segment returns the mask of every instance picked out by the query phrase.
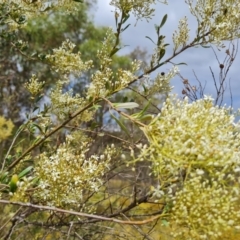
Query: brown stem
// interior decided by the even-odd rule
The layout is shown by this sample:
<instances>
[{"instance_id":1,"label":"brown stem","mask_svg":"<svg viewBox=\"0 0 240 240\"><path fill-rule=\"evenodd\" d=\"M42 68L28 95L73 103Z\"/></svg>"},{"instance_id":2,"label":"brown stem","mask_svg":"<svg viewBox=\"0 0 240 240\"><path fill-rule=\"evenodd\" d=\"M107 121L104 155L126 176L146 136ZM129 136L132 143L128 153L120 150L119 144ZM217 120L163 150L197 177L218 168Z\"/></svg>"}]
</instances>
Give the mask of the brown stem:
<instances>
[{"instance_id":1,"label":"brown stem","mask_svg":"<svg viewBox=\"0 0 240 240\"><path fill-rule=\"evenodd\" d=\"M27 203L17 202L13 202L6 200L0 200L0 203L5 204L9 204L21 206L25 207L29 207L33 208L38 209L41 211L50 211L59 212L61 213L75 215L75 216L91 218L100 220L105 221L116 222L116 223L132 225L142 225L155 220L162 216L160 215L155 216L151 218L150 218L140 221L125 221L114 218L101 216L92 214L90 214L68 210L63 209L54 207L44 206Z\"/></svg>"}]
</instances>

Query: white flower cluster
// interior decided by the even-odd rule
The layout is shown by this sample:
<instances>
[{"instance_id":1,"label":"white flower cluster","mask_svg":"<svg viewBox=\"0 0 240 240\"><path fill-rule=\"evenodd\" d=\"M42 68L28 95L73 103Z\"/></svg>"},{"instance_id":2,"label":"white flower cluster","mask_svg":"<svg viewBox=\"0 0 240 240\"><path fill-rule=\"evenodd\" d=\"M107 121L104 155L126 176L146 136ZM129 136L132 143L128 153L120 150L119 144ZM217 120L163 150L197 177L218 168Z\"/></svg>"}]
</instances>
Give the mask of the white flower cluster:
<instances>
[{"instance_id":1,"label":"white flower cluster","mask_svg":"<svg viewBox=\"0 0 240 240\"><path fill-rule=\"evenodd\" d=\"M103 42L101 50L98 52L97 56L100 61L100 69L93 74L87 95L89 97L105 97L109 94L115 91L123 89L129 83L136 78L135 73L140 68L141 62L136 60L132 62L130 71L121 69L118 69L117 73L114 75L111 64L112 64L112 59L110 55L115 42L115 37L112 29L109 29L105 38Z\"/></svg>"},{"instance_id":2,"label":"white flower cluster","mask_svg":"<svg viewBox=\"0 0 240 240\"><path fill-rule=\"evenodd\" d=\"M88 89L87 96L89 97L104 96L104 97L111 91L110 89L112 88L113 72L111 68L112 59L111 59L109 55L113 46L114 46L115 37L112 29L109 29L103 42L101 49L98 51L97 56L100 62L100 69L93 74L91 78L91 82L89 87Z\"/></svg>"},{"instance_id":3,"label":"white flower cluster","mask_svg":"<svg viewBox=\"0 0 240 240\"><path fill-rule=\"evenodd\" d=\"M174 50L175 52L178 48L182 46L183 48L187 43L187 42L189 39L189 35L190 29L188 28L187 17L185 16L184 18L179 21L178 31L175 31L175 33L173 35Z\"/></svg>"},{"instance_id":4,"label":"white flower cluster","mask_svg":"<svg viewBox=\"0 0 240 240\"><path fill-rule=\"evenodd\" d=\"M239 198L239 186L234 186L230 188L223 188L222 184L215 181L211 182L201 177L194 177L185 183L183 190L176 193L176 196L173 202L172 219L176 224L183 226L187 226L187 228L183 227L181 229L174 232L173 236L177 239L188 235L187 239L225 239L221 237L225 231L234 230L240 228L240 211L238 206Z\"/></svg>"},{"instance_id":5,"label":"white flower cluster","mask_svg":"<svg viewBox=\"0 0 240 240\"><path fill-rule=\"evenodd\" d=\"M28 20L44 13L51 9L64 8L65 11L70 12L75 11L78 9L79 5L76 1L68 0L47 1L39 0L7 0L9 1L4 0L0 0L0 4L6 4L9 13L8 14L9 18L7 22L11 29L13 30L17 29L22 26L25 26Z\"/></svg>"},{"instance_id":6,"label":"white flower cluster","mask_svg":"<svg viewBox=\"0 0 240 240\"><path fill-rule=\"evenodd\" d=\"M112 0L110 3L110 5L112 5L121 11L123 11L126 13L132 11L136 18L139 19L145 18L148 19L152 19L150 18L154 15L154 11L155 9L150 6L156 4L157 0ZM167 0L162 0L164 1L158 0L158 2L160 2L166 4L167 4Z\"/></svg>"},{"instance_id":7,"label":"white flower cluster","mask_svg":"<svg viewBox=\"0 0 240 240\"><path fill-rule=\"evenodd\" d=\"M170 85L170 81L174 78L179 71L177 67L175 66L168 72L163 74L159 72L154 80L154 81L153 85L148 88L148 93L149 95L153 95L159 93L168 93L172 90L172 86Z\"/></svg>"},{"instance_id":8,"label":"white flower cluster","mask_svg":"<svg viewBox=\"0 0 240 240\"><path fill-rule=\"evenodd\" d=\"M62 206L66 205L71 206L80 206L84 191L91 192L97 191L102 184L102 178L108 169L111 159L116 152L115 147L107 147L103 153L100 156L96 155L92 155L87 158L86 155L89 149L89 140L85 139L85 142L83 137L77 137L78 140L82 139L77 144L76 139L76 133L75 136L68 135L66 143L61 145L56 152L50 156L46 153L43 153L39 156L38 165L35 169L35 176L39 178L40 180L38 188L34 195L39 201L48 204L46 205Z\"/></svg>"},{"instance_id":9,"label":"white flower cluster","mask_svg":"<svg viewBox=\"0 0 240 240\"><path fill-rule=\"evenodd\" d=\"M115 89L119 89L119 90L125 87L132 81L135 79L136 79L136 77L134 73L136 73L139 69L141 65L141 61L135 60L134 60L131 65L131 69L130 71L121 69L118 69L118 72L116 74L116 80L114 81Z\"/></svg>"},{"instance_id":10,"label":"white flower cluster","mask_svg":"<svg viewBox=\"0 0 240 240\"><path fill-rule=\"evenodd\" d=\"M71 115L71 114L87 105L88 103L85 99L78 94L73 95L73 90L71 89L63 94L63 85L68 83L69 79L67 78L66 80L58 81L56 84L55 88L51 91L50 95L51 105L51 114L54 114L60 120L64 120ZM83 112L73 120L76 124L79 124L79 122L87 122L91 120L95 111L95 109L89 109L91 110L86 110Z\"/></svg>"},{"instance_id":11,"label":"white flower cluster","mask_svg":"<svg viewBox=\"0 0 240 240\"><path fill-rule=\"evenodd\" d=\"M53 54L49 55L46 56L46 60L47 58L51 64L53 69L57 72L59 71L65 74L67 74L71 73L79 76L82 72L87 70L91 68L92 66L92 60L89 61L84 63L81 59L81 55L80 52L76 53L72 53L75 46L75 44L74 44L68 40L67 40L62 43L62 46L57 49L53 49Z\"/></svg>"},{"instance_id":12,"label":"white flower cluster","mask_svg":"<svg viewBox=\"0 0 240 240\"><path fill-rule=\"evenodd\" d=\"M25 84L25 86L27 89L32 95L33 96L37 96L42 90L45 83L43 80L43 82L39 82L39 81L36 75L34 73L28 83Z\"/></svg>"},{"instance_id":13,"label":"white flower cluster","mask_svg":"<svg viewBox=\"0 0 240 240\"><path fill-rule=\"evenodd\" d=\"M239 10L240 6L240 2L231 0L232 1L226 0L197 0L199 1L191 0L186 0L186 2L189 6L191 12L197 19L199 25L198 28L198 32L199 36L209 33L207 36L202 39L205 43L209 42L219 44L217 45L223 46L221 41L227 40L231 40L240 37L240 31L239 27L240 23L240 14Z\"/></svg>"},{"instance_id":14,"label":"white flower cluster","mask_svg":"<svg viewBox=\"0 0 240 240\"><path fill-rule=\"evenodd\" d=\"M194 167L197 166L206 169L209 173L214 173L216 167L225 167L228 165L235 165L240 163L239 152L238 150L240 143L239 144L240 134L236 131L239 127L239 123L234 125L234 116L229 114L229 110L225 108L221 108L214 106L211 99L205 97L205 98L192 103L188 103L188 99L180 100L168 98L165 103L160 113L149 125L144 131L149 139L150 143L153 144L157 152L162 154L158 158L159 163L163 162L168 163L164 168L173 173L180 168Z\"/></svg>"},{"instance_id":15,"label":"white flower cluster","mask_svg":"<svg viewBox=\"0 0 240 240\"><path fill-rule=\"evenodd\" d=\"M161 110L160 114L152 120L148 127L142 128L149 141L149 147L142 150L139 160L146 159L152 161L153 171L158 178L163 197L174 204L171 212L173 221L181 226L179 235L183 234L187 228L191 237L186 239L196 239L202 234L208 237L214 235L217 240L217 236L232 227L238 227L240 220L240 212L237 206L240 182L238 178L238 174L240 167L240 145L239 122L234 124L234 117L229 113L230 109L213 105L213 99L206 97L195 102L189 103L187 98L180 100L175 97L167 99Z\"/></svg>"}]
</instances>

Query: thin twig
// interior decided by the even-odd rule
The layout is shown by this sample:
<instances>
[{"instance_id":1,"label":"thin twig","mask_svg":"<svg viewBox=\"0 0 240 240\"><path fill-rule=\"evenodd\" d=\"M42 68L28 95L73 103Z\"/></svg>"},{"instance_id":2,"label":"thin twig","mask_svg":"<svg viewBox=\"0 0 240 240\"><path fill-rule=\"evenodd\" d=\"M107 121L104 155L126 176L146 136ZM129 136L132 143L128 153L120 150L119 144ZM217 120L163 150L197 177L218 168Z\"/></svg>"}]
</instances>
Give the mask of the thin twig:
<instances>
[{"instance_id":1,"label":"thin twig","mask_svg":"<svg viewBox=\"0 0 240 240\"><path fill-rule=\"evenodd\" d=\"M30 203L14 202L7 200L1 200L0 198L0 203L5 204L9 204L26 207L30 207L33 208L38 209L41 211L49 211L58 212L66 214L69 214L81 217L85 217L89 218L96 219L104 221L108 221L122 224L133 225L143 225L147 223L151 222L161 217L163 215L158 215L151 218L140 221L125 221L114 218L107 217L91 214L90 214L68 210L63 209L54 207L44 206L32 204Z\"/></svg>"}]
</instances>

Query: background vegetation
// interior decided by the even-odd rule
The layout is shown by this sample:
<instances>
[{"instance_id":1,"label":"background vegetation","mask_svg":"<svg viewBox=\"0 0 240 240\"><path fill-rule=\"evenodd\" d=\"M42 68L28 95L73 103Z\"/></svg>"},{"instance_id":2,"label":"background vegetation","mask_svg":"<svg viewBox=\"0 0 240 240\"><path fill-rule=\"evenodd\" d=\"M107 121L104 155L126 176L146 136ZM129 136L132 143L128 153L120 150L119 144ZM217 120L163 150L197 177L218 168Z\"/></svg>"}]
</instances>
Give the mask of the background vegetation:
<instances>
[{"instance_id":1,"label":"background vegetation","mask_svg":"<svg viewBox=\"0 0 240 240\"><path fill-rule=\"evenodd\" d=\"M109 1L115 8L113 15L116 25L115 29L95 26L87 14L96 1L67 0L57 1L0 0L0 70L0 149L0 239L195 239L238 239L240 232L239 183L240 159L239 124L235 119L236 114L231 107L222 106L229 71L237 54L237 46L231 41L239 38L240 19L239 15L240 3L236 1L214 0L195 1L187 0L191 14L196 17L198 24L195 37L190 39L187 17L180 20L178 29L172 34L173 44L165 42L165 36L160 33L169 17L163 14L159 25L155 25L156 39L149 39L156 48L152 57L139 48L125 56L117 55L122 48L121 33L128 31L130 14L138 20L149 20L154 13L154 4L166 4L165 1L143 0L139 1L123 0ZM216 92L216 100L205 95L203 83L193 86L189 80L180 75L178 68L183 63L175 62L175 57L194 47L211 47L213 44L226 52L225 61L219 63L219 80L212 71ZM177 75L181 77L183 84L182 96L171 96L171 79ZM171 64L172 68L167 72L160 71L153 78L151 74L166 64ZM172 47L172 56L165 57L166 49Z\"/></svg>"}]
</instances>

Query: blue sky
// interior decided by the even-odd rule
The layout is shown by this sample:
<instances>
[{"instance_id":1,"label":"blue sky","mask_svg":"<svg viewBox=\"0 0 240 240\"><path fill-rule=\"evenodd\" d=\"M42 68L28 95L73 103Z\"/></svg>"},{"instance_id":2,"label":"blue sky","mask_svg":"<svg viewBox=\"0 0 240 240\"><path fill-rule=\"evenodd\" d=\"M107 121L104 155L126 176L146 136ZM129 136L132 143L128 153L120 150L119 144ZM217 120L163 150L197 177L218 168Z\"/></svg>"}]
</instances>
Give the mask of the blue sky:
<instances>
[{"instance_id":1,"label":"blue sky","mask_svg":"<svg viewBox=\"0 0 240 240\"><path fill-rule=\"evenodd\" d=\"M154 27L154 24L160 24L162 17L166 14L168 14L168 19L161 31L163 35L166 35L166 43L172 44L172 33L177 29L179 20L185 16L187 16L190 30L191 28L190 37L190 41L194 39L197 23L194 17L190 13L188 6L183 0L169 0L168 6L157 2L155 6L155 15L150 22L145 21L147 20L139 21L135 27L136 20L132 15L130 19L131 26L123 33L122 38L124 44L129 46L121 50L121 54L125 54L131 51L138 46L147 50L149 54L153 51L154 45L144 36L148 36L156 40L156 35ZM183 77L188 79L193 85L195 82L195 77L193 71L195 72L198 78L203 84L207 83L205 91L207 95L215 96L213 80L209 68L210 66L218 80L219 72L219 65L212 50L209 48L204 48L200 47L198 48L193 48L189 49L175 58L175 63L185 62L188 66L179 66L180 72ZM109 4L110 0L98 0L98 4L93 13L94 20L97 25L113 27L115 29L114 9ZM231 87L233 99L233 105L235 109L240 108L240 95L239 91L240 87L240 77L239 56L237 56L232 66L228 75L228 79L231 79ZM171 81L174 88L173 92L178 93L180 96L183 86L179 77L176 77ZM223 61L226 55L225 53L226 49L219 50L215 47L216 52L220 61ZM224 103L229 104L230 102L230 93L227 88ZM171 67L167 65L156 71L158 72L167 71ZM172 54L172 49L170 44L166 56ZM229 46L227 42L225 46Z\"/></svg>"}]
</instances>

